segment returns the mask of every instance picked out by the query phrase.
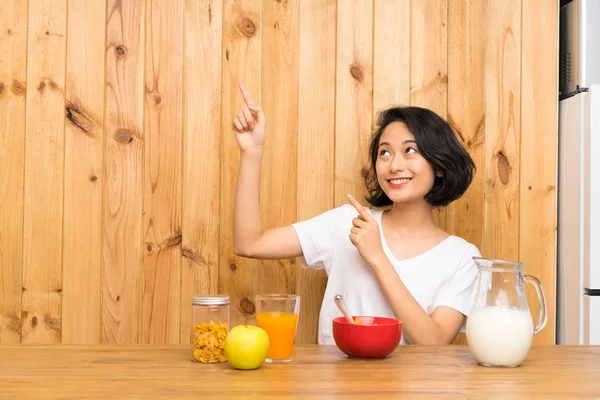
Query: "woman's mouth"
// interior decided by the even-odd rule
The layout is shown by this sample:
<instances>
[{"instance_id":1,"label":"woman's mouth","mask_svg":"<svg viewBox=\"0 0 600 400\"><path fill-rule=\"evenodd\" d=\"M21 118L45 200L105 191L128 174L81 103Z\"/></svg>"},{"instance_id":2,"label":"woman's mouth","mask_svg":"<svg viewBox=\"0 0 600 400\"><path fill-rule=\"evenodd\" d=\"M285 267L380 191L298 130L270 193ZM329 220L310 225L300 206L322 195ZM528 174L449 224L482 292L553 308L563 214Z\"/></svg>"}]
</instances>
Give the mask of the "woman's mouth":
<instances>
[{"instance_id":1,"label":"woman's mouth","mask_svg":"<svg viewBox=\"0 0 600 400\"><path fill-rule=\"evenodd\" d=\"M391 187L394 188L400 188L404 186L410 182L411 180L411 178L396 178L392 179L389 179L388 181Z\"/></svg>"}]
</instances>

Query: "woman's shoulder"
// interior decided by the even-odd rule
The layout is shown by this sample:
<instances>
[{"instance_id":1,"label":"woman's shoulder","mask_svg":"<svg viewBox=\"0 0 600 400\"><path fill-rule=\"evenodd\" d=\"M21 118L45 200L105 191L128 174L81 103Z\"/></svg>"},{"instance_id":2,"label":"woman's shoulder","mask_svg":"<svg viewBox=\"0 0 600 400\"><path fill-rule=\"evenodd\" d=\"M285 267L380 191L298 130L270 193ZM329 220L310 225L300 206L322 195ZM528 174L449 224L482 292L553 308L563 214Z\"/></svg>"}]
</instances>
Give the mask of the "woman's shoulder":
<instances>
[{"instance_id":1,"label":"woman's shoulder","mask_svg":"<svg viewBox=\"0 0 600 400\"><path fill-rule=\"evenodd\" d=\"M461 258L468 258L477 257L481 256L479 249L476 245L459 236L455 235L449 235L446 241L448 245L444 247L448 253L450 252L457 256Z\"/></svg>"},{"instance_id":2,"label":"woman's shoulder","mask_svg":"<svg viewBox=\"0 0 600 400\"><path fill-rule=\"evenodd\" d=\"M352 219L358 215L358 211L350 204L343 204L325 212L324 214L328 214L330 216L339 218L344 219ZM373 216L381 215L383 211L378 209L374 209L367 206L362 206Z\"/></svg>"},{"instance_id":3,"label":"woman's shoulder","mask_svg":"<svg viewBox=\"0 0 600 400\"><path fill-rule=\"evenodd\" d=\"M294 225L300 225L306 223L320 223L330 225L335 224L342 223L346 221L350 221L359 214L352 205L348 204L344 204L323 212L310 218L306 220L296 222Z\"/></svg>"}]
</instances>

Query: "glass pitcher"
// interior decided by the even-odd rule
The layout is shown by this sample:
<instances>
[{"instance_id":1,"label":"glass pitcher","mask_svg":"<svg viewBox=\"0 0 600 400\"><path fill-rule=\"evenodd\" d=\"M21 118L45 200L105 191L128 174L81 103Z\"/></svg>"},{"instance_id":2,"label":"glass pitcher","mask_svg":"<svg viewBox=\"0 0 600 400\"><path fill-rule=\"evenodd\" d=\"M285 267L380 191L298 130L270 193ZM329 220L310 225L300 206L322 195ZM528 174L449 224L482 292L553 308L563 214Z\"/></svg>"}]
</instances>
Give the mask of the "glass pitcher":
<instances>
[{"instance_id":1,"label":"glass pitcher","mask_svg":"<svg viewBox=\"0 0 600 400\"><path fill-rule=\"evenodd\" d=\"M524 275L522 271L524 264L516 262L473 257L478 269L478 282L475 302L472 310L467 319L466 332L469 349L478 363L485 366L508 367L517 367L525 360L531 346L533 336L540 332L547 322L545 294L541 283L538 278L531 275ZM539 306L539 318L535 327L527 302L524 287L526 282L532 283L536 289Z\"/></svg>"}]
</instances>

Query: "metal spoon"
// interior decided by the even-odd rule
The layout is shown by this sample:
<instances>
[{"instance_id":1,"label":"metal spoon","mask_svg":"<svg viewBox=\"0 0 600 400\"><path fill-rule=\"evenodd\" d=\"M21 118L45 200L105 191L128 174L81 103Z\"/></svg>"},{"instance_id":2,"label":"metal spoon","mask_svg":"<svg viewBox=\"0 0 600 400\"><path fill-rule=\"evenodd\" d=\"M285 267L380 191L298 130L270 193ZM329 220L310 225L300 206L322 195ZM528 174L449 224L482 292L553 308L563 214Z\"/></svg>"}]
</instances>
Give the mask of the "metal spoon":
<instances>
[{"instance_id":1,"label":"metal spoon","mask_svg":"<svg viewBox=\"0 0 600 400\"><path fill-rule=\"evenodd\" d=\"M343 298L340 294L336 294L334 298L334 300L336 304L347 320L349 324L355 324L354 320L348 312L345 306Z\"/></svg>"}]
</instances>

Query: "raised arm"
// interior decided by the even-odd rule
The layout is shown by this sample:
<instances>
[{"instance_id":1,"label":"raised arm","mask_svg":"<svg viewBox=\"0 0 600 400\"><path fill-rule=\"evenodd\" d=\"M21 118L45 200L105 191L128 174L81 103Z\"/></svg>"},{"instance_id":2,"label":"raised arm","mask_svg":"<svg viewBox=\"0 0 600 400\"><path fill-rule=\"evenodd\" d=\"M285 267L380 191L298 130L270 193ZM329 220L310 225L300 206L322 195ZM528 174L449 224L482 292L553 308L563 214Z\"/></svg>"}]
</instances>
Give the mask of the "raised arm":
<instances>
[{"instance_id":1,"label":"raised arm","mask_svg":"<svg viewBox=\"0 0 600 400\"><path fill-rule=\"evenodd\" d=\"M261 221L260 208L260 177L263 147L266 131L266 119L260 107L254 103L249 93L243 84L239 82L239 87L243 97L245 105L235 118L233 122L235 135L240 149L240 159L239 170L234 202L234 250L237 255L250 258L271 259L294 258L302 255L300 243L295 230L290 226L281 227L267 230L263 230Z\"/></svg>"}]
</instances>

